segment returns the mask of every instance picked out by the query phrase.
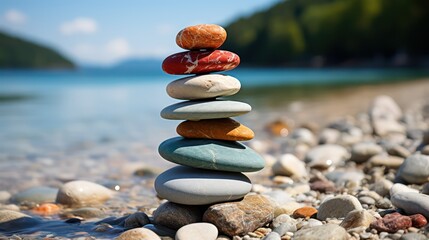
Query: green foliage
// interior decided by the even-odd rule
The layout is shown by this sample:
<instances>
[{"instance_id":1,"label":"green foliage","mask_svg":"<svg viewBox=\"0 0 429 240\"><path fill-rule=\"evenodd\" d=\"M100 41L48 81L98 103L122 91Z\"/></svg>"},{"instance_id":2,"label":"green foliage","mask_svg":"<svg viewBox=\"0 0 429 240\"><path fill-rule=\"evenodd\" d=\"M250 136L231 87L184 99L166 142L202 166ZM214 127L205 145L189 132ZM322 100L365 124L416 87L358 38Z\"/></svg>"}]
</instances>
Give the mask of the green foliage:
<instances>
[{"instance_id":1,"label":"green foliage","mask_svg":"<svg viewBox=\"0 0 429 240\"><path fill-rule=\"evenodd\" d=\"M429 56L429 1L421 0L284 0L270 8L256 13L249 17L236 20L227 26L228 38L223 48L233 50L241 56L244 63L258 65L308 64L317 59L322 59L325 64L341 64L350 61L374 61L378 59L389 61L399 54L406 54L411 64Z\"/></svg>"},{"instance_id":2,"label":"green foliage","mask_svg":"<svg viewBox=\"0 0 429 240\"><path fill-rule=\"evenodd\" d=\"M0 68L74 68L74 64L72 62L53 50L46 47L35 44L22 39L7 35L3 33L0 33Z\"/></svg>"}]
</instances>

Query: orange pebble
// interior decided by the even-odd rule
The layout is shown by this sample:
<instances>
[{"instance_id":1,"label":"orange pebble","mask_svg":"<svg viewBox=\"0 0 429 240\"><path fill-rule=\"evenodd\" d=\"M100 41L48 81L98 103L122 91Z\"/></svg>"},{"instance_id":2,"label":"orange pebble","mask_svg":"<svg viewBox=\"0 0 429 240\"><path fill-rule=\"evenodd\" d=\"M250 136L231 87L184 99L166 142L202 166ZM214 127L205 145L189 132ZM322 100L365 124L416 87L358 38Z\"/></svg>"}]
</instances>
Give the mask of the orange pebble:
<instances>
[{"instance_id":1,"label":"orange pebble","mask_svg":"<svg viewBox=\"0 0 429 240\"><path fill-rule=\"evenodd\" d=\"M317 213L317 209L313 207L309 206L306 206L299 208L294 211L293 213L293 217L296 218L309 218L313 215Z\"/></svg>"},{"instance_id":2,"label":"orange pebble","mask_svg":"<svg viewBox=\"0 0 429 240\"><path fill-rule=\"evenodd\" d=\"M60 207L58 205L51 203L44 203L40 205L33 209L31 210L35 213L41 215L52 215L57 213L60 211Z\"/></svg>"}]
</instances>

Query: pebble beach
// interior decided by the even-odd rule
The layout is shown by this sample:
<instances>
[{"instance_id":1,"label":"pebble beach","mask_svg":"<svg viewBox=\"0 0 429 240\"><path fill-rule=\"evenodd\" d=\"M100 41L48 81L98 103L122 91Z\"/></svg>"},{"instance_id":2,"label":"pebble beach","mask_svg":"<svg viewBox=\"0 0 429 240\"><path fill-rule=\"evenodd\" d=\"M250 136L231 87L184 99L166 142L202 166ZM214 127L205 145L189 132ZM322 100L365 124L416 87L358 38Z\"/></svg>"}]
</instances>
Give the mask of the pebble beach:
<instances>
[{"instance_id":1,"label":"pebble beach","mask_svg":"<svg viewBox=\"0 0 429 240\"><path fill-rule=\"evenodd\" d=\"M0 239L162 239L265 240L357 239L429 239L427 220L429 213L429 79L374 85L353 86L308 99L303 99L268 107L256 106L252 113L238 117L239 121L254 131L254 138L243 145L262 157L264 168L257 164L250 172L242 166L237 167L251 183L248 191L240 193L229 201L200 199L181 199L175 202L155 191L154 186L158 176L174 168L175 164L163 160L156 149L137 142L120 145L106 142L100 146L78 146L65 152L52 151L42 155L30 156L24 161L17 156L15 162L2 163L4 167L15 171L2 171L0 186ZM156 137L175 136L167 129ZM213 180L213 189L222 189Z\"/></svg>"}]
</instances>

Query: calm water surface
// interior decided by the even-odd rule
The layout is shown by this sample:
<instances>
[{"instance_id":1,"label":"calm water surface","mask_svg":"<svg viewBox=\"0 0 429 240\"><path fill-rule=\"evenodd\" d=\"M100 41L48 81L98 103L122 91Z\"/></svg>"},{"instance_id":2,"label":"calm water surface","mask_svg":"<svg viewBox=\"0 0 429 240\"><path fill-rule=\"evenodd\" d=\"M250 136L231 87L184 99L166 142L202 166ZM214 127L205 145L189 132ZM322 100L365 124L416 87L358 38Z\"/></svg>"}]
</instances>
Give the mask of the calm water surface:
<instances>
[{"instance_id":1,"label":"calm water surface","mask_svg":"<svg viewBox=\"0 0 429 240\"><path fill-rule=\"evenodd\" d=\"M125 143L137 140L154 149L164 139L175 135L175 127L179 122L160 119L159 113L162 108L177 101L168 97L164 90L168 82L180 77L167 75L158 70L143 71L95 70L63 71L10 71L2 70L0 76L0 160L10 160L19 157L26 157L43 152L63 151L88 142L93 143L118 142ZM419 70L325 69L321 70L303 69L243 69L228 72L242 82L242 91L234 98L248 102L258 110L266 107L274 98L278 106L291 100L310 97L324 90L356 84L401 80L429 76L429 71Z\"/></svg>"}]
</instances>

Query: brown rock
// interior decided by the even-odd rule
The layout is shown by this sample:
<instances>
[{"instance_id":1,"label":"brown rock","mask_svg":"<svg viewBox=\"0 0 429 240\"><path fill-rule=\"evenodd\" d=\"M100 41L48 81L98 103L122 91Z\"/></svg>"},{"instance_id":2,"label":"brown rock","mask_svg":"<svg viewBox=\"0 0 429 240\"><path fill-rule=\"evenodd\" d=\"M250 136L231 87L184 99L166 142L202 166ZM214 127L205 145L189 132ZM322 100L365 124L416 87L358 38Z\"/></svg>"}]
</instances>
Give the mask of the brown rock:
<instances>
[{"instance_id":1,"label":"brown rock","mask_svg":"<svg viewBox=\"0 0 429 240\"><path fill-rule=\"evenodd\" d=\"M203 214L207 207L199 206L187 205L179 204L171 202L166 202L157 208L153 215L154 223L176 230L184 226L192 223L201 222Z\"/></svg>"},{"instance_id":2,"label":"brown rock","mask_svg":"<svg viewBox=\"0 0 429 240\"><path fill-rule=\"evenodd\" d=\"M393 233L397 232L399 230L406 229L412 226L412 221L410 217L401 215L402 214L396 213L391 213L393 214L388 214L383 217L383 218L371 223L370 227L380 232L385 231L383 232Z\"/></svg>"},{"instance_id":3,"label":"brown rock","mask_svg":"<svg viewBox=\"0 0 429 240\"><path fill-rule=\"evenodd\" d=\"M118 240L161 240L161 239L157 234L150 230L145 228L135 228L124 232L119 236L115 239Z\"/></svg>"},{"instance_id":4,"label":"brown rock","mask_svg":"<svg viewBox=\"0 0 429 240\"><path fill-rule=\"evenodd\" d=\"M408 216L411 218L412 224L413 227L420 228L426 225L427 223L427 219L421 214L416 214Z\"/></svg>"},{"instance_id":5,"label":"brown rock","mask_svg":"<svg viewBox=\"0 0 429 240\"><path fill-rule=\"evenodd\" d=\"M318 180L311 183L310 184L310 188L311 190L321 192L319 193L335 192L336 190L335 184L333 182L326 180Z\"/></svg>"},{"instance_id":6,"label":"brown rock","mask_svg":"<svg viewBox=\"0 0 429 240\"><path fill-rule=\"evenodd\" d=\"M252 139L254 136L254 132L247 127L237 122L230 118L225 118L221 119L208 119L197 121L185 121L179 124L176 130L179 135L186 138L199 138L212 139L232 141L244 141Z\"/></svg>"},{"instance_id":7,"label":"brown rock","mask_svg":"<svg viewBox=\"0 0 429 240\"><path fill-rule=\"evenodd\" d=\"M217 204L210 206L203 216L203 221L212 223L223 233L230 236L241 235L251 232L263 226L272 220L274 216L274 208L271 203L266 197L259 195L246 195L242 201Z\"/></svg>"},{"instance_id":8,"label":"brown rock","mask_svg":"<svg viewBox=\"0 0 429 240\"><path fill-rule=\"evenodd\" d=\"M226 39L227 35L226 31L221 26L213 24L199 24L201 25L190 26L185 28L178 33L176 37L176 42L179 47L190 50L203 49L215 49L219 47L223 44Z\"/></svg>"},{"instance_id":9,"label":"brown rock","mask_svg":"<svg viewBox=\"0 0 429 240\"><path fill-rule=\"evenodd\" d=\"M340 226L348 230L349 229L355 228L362 227L368 228L372 222L376 221L375 217L366 210L356 210L349 212L345 218L341 223Z\"/></svg>"},{"instance_id":10,"label":"brown rock","mask_svg":"<svg viewBox=\"0 0 429 240\"><path fill-rule=\"evenodd\" d=\"M296 218L309 218L315 214L317 213L317 209L313 207L309 206L305 206L297 209L293 212L293 217Z\"/></svg>"}]
</instances>

